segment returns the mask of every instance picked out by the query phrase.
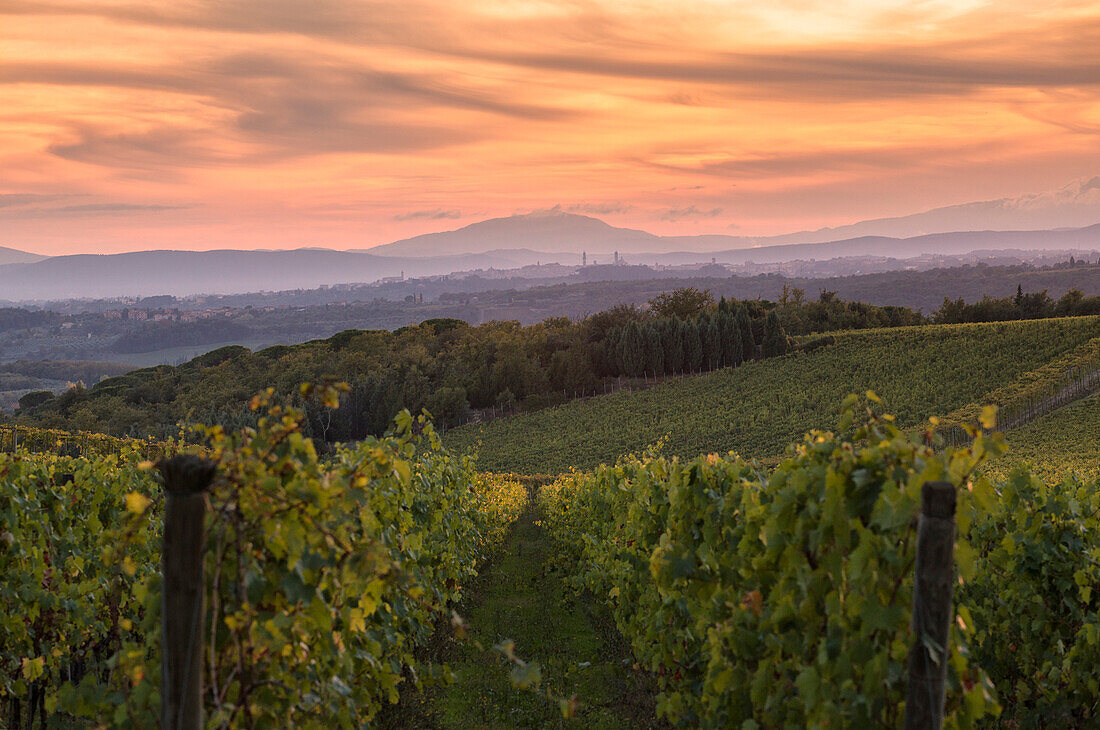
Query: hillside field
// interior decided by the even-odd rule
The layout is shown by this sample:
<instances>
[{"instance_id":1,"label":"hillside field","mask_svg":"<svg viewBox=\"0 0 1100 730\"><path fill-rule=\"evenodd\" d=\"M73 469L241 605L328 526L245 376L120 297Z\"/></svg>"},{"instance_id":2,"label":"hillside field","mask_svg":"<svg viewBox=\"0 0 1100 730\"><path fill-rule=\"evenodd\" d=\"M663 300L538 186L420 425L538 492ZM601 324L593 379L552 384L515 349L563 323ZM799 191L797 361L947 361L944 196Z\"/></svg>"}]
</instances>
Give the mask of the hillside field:
<instances>
[{"instance_id":1,"label":"hillside field","mask_svg":"<svg viewBox=\"0 0 1100 730\"><path fill-rule=\"evenodd\" d=\"M1073 473L1086 478L1100 477L1100 396L1094 396L1066 406L1006 434L1010 449L1006 455L990 466L989 470L994 476L1005 477L1016 466L1028 466L1030 471L1048 481L1058 481Z\"/></svg>"},{"instance_id":2,"label":"hillside field","mask_svg":"<svg viewBox=\"0 0 1100 730\"><path fill-rule=\"evenodd\" d=\"M1100 335L1100 316L980 324L936 325L843 333L833 344L814 350L666 383L640 392L622 392L450 431L445 438L448 447L462 451L477 449L479 469L525 473L552 473L591 468L665 440L664 453L688 457L703 453L735 451L746 458L766 459L780 455L787 445L812 428L826 428L836 420L838 405L847 394L875 390L902 427L918 426L930 416L947 414Z\"/></svg>"}]
</instances>

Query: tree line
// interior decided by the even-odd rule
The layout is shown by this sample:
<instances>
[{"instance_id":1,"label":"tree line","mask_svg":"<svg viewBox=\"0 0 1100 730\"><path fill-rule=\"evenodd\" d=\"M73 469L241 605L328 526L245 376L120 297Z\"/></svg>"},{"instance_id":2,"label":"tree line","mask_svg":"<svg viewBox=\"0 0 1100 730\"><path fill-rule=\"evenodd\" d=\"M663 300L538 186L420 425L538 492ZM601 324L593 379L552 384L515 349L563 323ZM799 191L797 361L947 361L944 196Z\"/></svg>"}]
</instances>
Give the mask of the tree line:
<instances>
[{"instance_id":1,"label":"tree line","mask_svg":"<svg viewBox=\"0 0 1100 730\"><path fill-rule=\"evenodd\" d=\"M792 346L775 309L764 315L761 343L758 347L748 306L722 298L714 312L703 310L695 317L681 318L677 313L649 320L633 320L609 331L603 343L603 357L610 375L640 377L702 372L724 367L735 367L758 357L772 357L786 354Z\"/></svg>"},{"instance_id":2,"label":"tree line","mask_svg":"<svg viewBox=\"0 0 1100 730\"><path fill-rule=\"evenodd\" d=\"M1055 301L1045 290L1027 293L1018 285L1015 296L998 298L987 296L976 302L967 304L962 298L954 300L947 298L931 318L933 322L946 324L1034 319L1069 316L1083 316L1100 314L1100 296L1087 296L1079 289L1071 288Z\"/></svg>"},{"instance_id":3,"label":"tree line","mask_svg":"<svg viewBox=\"0 0 1100 730\"><path fill-rule=\"evenodd\" d=\"M11 420L27 425L159 438L175 436L178 423L199 421L233 427L248 425L255 415L246 407L251 394L269 387L291 394L300 382L343 381L352 385L338 411L320 409L309 414L309 434L321 442L351 441L383 433L401 409L428 409L441 426L452 426L486 414L537 409L606 390L614 379L664 376L738 366L747 360L780 356L796 348L794 337L840 330L923 324L929 320L906 308L843 301L827 290L811 302L800 289L785 288L778 301L714 299L709 291L688 287L660 293L642 307L622 304L577 320L557 316L532 325L495 321L475 326L456 319L436 319L394 330L347 330L329 338L252 352L240 345L221 348L182 365L147 368L105 379L89 389L78 386L58 396L42 394L23 404ZM796 346L806 350L827 341L820 338Z\"/></svg>"}]
</instances>

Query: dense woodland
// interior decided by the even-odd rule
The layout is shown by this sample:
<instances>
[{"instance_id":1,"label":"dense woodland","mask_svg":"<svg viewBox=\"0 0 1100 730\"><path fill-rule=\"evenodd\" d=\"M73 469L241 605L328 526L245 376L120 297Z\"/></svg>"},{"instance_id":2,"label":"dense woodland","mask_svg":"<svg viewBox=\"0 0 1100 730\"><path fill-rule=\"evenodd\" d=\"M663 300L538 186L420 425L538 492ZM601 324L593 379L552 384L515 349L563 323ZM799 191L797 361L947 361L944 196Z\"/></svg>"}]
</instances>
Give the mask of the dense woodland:
<instances>
[{"instance_id":1,"label":"dense woodland","mask_svg":"<svg viewBox=\"0 0 1100 730\"><path fill-rule=\"evenodd\" d=\"M576 321L556 316L526 327L509 320L473 326L456 319L438 319L395 330L347 330L327 339L251 352L242 346L223 347L182 365L141 369L85 387L79 385L57 396L43 392L24 399L12 418L18 423L139 436L169 437L177 433L177 423L195 420L232 426L248 423L253 417L245 405L254 393L272 386L278 393L292 393L299 383L323 380L348 382L351 387L339 411L319 410L310 417L311 436L322 442L349 441L385 432L398 410L427 408L444 428L493 413L536 409L606 390L624 378L651 380L662 376L701 372L783 354L795 348L812 349L827 341L811 335L841 330L892 327L924 323L927 319L909 309L844 301L828 290L810 300L801 289L785 288L778 301L714 299L709 291L688 287L656 295L646 306L620 305ZM1100 299L1072 291L1054 302L1044 293L1004 301L988 299L973 305L947 302L933 321L1035 318L1055 312L1070 315L1100 312Z\"/></svg>"}]
</instances>

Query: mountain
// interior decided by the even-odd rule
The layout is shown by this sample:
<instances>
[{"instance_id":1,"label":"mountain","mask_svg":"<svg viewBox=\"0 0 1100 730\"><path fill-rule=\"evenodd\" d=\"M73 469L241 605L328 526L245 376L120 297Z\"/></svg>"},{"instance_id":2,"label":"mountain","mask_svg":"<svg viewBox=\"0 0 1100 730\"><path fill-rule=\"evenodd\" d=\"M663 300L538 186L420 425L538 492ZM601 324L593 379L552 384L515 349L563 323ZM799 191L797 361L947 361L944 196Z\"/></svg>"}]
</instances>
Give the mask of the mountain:
<instances>
[{"instance_id":1,"label":"mountain","mask_svg":"<svg viewBox=\"0 0 1100 730\"><path fill-rule=\"evenodd\" d=\"M34 263L0 265L0 298L10 301L47 300L133 296L210 294L314 288L322 285L371 282L384 277L436 275L479 268L516 268L537 260L539 253L522 251L426 258L401 258L326 249L299 249L286 251L255 251L221 250L200 252L178 251L148 251L106 255L75 255L52 257Z\"/></svg>"},{"instance_id":2,"label":"mountain","mask_svg":"<svg viewBox=\"0 0 1100 730\"><path fill-rule=\"evenodd\" d=\"M868 220L845 226L793 233L769 238L770 243L812 243L874 235L904 238L958 231L985 230L1009 231L1014 230L1045 230L1085 227L1100 222L1100 175L1074 181L1055 191L948 206L906 216Z\"/></svg>"},{"instance_id":3,"label":"mountain","mask_svg":"<svg viewBox=\"0 0 1100 730\"><path fill-rule=\"evenodd\" d=\"M1076 181L1056 191L943 207L907 216L863 221L851 225L765 237L730 236L718 234L690 236L659 236L640 230L614 227L596 218L562 212L556 209L477 222L456 230L423 235L367 249L369 253L386 256L424 257L523 248L550 253L568 253L579 257L583 252L605 258L613 252L650 254L676 251L705 253L791 244L831 243L876 237L911 239L942 233L1004 231L1049 231L1090 226L1100 221L1100 176Z\"/></svg>"},{"instance_id":4,"label":"mountain","mask_svg":"<svg viewBox=\"0 0 1100 730\"><path fill-rule=\"evenodd\" d=\"M584 251L606 253L616 251L659 252L668 250L667 242L662 237L640 230L614 227L596 218L550 210L481 221L456 230L422 235L366 249L369 253L378 255L420 257L468 253L482 253L497 250L526 249L552 253L571 253L578 256Z\"/></svg>"},{"instance_id":5,"label":"mountain","mask_svg":"<svg viewBox=\"0 0 1100 730\"><path fill-rule=\"evenodd\" d=\"M580 255L560 252L561 241L579 242L568 233L582 231L592 277L617 278L620 267L590 266L596 262L610 264L611 252L602 247L613 246L629 264L692 264L713 260L722 264L767 263L855 256L878 256L902 259L928 254L956 255L975 251L1016 250L1100 251L1100 224L1081 229L1025 231L975 231L933 234L908 238L869 236L819 243L790 243L699 252L693 245L695 237L660 237L640 231L614 228L594 219L558 213L487 221L485 230L497 234L491 245L528 245L559 246L556 251L517 248L461 253L445 233L431 239L452 255L418 256L377 255L373 252L302 249L286 251L149 251L107 255L77 255L53 257L33 262L0 265L0 298L10 301L77 299L129 296L220 294L301 289L345 283L369 283L385 277L420 277L491 268L508 269L533 268L522 275L536 277L561 267L532 268L535 263L578 266ZM728 244L732 237L707 237L707 245ZM529 223L534 233L523 235Z\"/></svg>"},{"instance_id":6,"label":"mountain","mask_svg":"<svg viewBox=\"0 0 1100 730\"><path fill-rule=\"evenodd\" d=\"M1015 250L1100 251L1100 223L1085 228L1062 230L1010 231L969 231L933 234L904 238L869 236L818 243L800 243L760 246L713 252L703 255L686 251L656 256L626 257L630 263L660 263L670 265L697 262L708 255L718 263L739 264L748 262L771 263L812 259L819 260L855 256L877 256L902 259L926 255L956 255L982 251L990 252Z\"/></svg>"},{"instance_id":7,"label":"mountain","mask_svg":"<svg viewBox=\"0 0 1100 730\"><path fill-rule=\"evenodd\" d=\"M45 259L47 257L6 247L0 247L0 266L8 264L12 264L29 263Z\"/></svg>"}]
</instances>

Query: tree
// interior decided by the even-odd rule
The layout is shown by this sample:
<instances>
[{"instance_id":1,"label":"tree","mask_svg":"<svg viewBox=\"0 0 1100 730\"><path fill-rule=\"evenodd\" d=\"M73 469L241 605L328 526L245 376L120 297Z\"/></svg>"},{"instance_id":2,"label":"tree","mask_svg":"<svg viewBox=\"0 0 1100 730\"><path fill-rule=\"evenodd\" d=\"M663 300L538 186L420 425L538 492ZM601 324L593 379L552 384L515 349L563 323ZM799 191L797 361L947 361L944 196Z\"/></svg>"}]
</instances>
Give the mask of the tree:
<instances>
[{"instance_id":1,"label":"tree","mask_svg":"<svg viewBox=\"0 0 1100 730\"><path fill-rule=\"evenodd\" d=\"M18 399L18 405L21 410L29 410L54 398L54 394L50 391L46 390L30 391Z\"/></svg>"},{"instance_id":2,"label":"tree","mask_svg":"<svg viewBox=\"0 0 1100 730\"><path fill-rule=\"evenodd\" d=\"M684 319L691 319L710 308L714 303L713 298L708 290L699 290L694 287L685 287L662 293L650 299L648 303L650 311L658 317L670 317L674 316Z\"/></svg>"},{"instance_id":3,"label":"tree","mask_svg":"<svg viewBox=\"0 0 1100 730\"><path fill-rule=\"evenodd\" d=\"M721 342L720 365L726 367L734 367L740 365L743 359L743 349L741 341L740 329L738 328L735 316L728 310L719 314L718 321Z\"/></svg>"},{"instance_id":4,"label":"tree","mask_svg":"<svg viewBox=\"0 0 1100 730\"><path fill-rule=\"evenodd\" d=\"M646 360L646 370L651 373L656 377L664 372L664 350L661 336L656 326L647 323L643 329L644 336Z\"/></svg>"},{"instance_id":5,"label":"tree","mask_svg":"<svg viewBox=\"0 0 1100 730\"><path fill-rule=\"evenodd\" d=\"M788 353L789 343L777 313L774 309L769 311L765 321L763 345L763 354L764 358L779 356Z\"/></svg>"},{"instance_id":6,"label":"tree","mask_svg":"<svg viewBox=\"0 0 1100 730\"><path fill-rule=\"evenodd\" d=\"M702 343L703 359L704 367L708 369L716 369L719 365L721 350L721 335L715 318L711 317L707 317L705 323L700 321L700 332Z\"/></svg>"},{"instance_id":7,"label":"tree","mask_svg":"<svg viewBox=\"0 0 1100 730\"><path fill-rule=\"evenodd\" d=\"M664 362L666 373L676 373L682 370L684 363L684 347L682 321L674 317L661 320L662 347L664 351Z\"/></svg>"},{"instance_id":8,"label":"tree","mask_svg":"<svg viewBox=\"0 0 1100 730\"><path fill-rule=\"evenodd\" d=\"M609 372L611 375L618 376L625 374L623 362L623 338L625 327L617 327L608 331L606 337L603 341L604 349Z\"/></svg>"},{"instance_id":9,"label":"tree","mask_svg":"<svg viewBox=\"0 0 1100 730\"><path fill-rule=\"evenodd\" d=\"M703 350L700 329L694 320L683 321L682 330L682 337L684 345L684 359L683 368L691 372L695 372L702 368Z\"/></svg>"},{"instance_id":10,"label":"tree","mask_svg":"<svg viewBox=\"0 0 1100 730\"><path fill-rule=\"evenodd\" d=\"M756 345L753 333L751 320L744 304L738 304L736 315L735 314L737 325L740 331L742 347L742 361L746 361L754 359Z\"/></svg>"},{"instance_id":11,"label":"tree","mask_svg":"<svg viewBox=\"0 0 1100 730\"><path fill-rule=\"evenodd\" d=\"M455 425L464 421L469 414L469 405L465 390L462 386L452 387L443 386L439 388L429 397L425 406L436 421L449 425Z\"/></svg>"},{"instance_id":12,"label":"tree","mask_svg":"<svg viewBox=\"0 0 1100 730\"><path fill-rule=\"evenodd\" d=\"M621 357L625 374L632 377L639 377L644 373L646 364L645 353L645 344L640 325L636 322L631 322L624 330L621 351Z\"/></svg>"},{"instance_id":13,"label":"tree","mask_svg":"<svg viewBox=\"0 0 1100 730\"><path fill-rule=\"evenodd\" d=\"M591 315L584 320L583 326L588 342L596 342L605 340L611 331L624 328L627 324L641 320L645 314L633 304L620 304L605 310Z\"/></svg>"}]
</instances>

